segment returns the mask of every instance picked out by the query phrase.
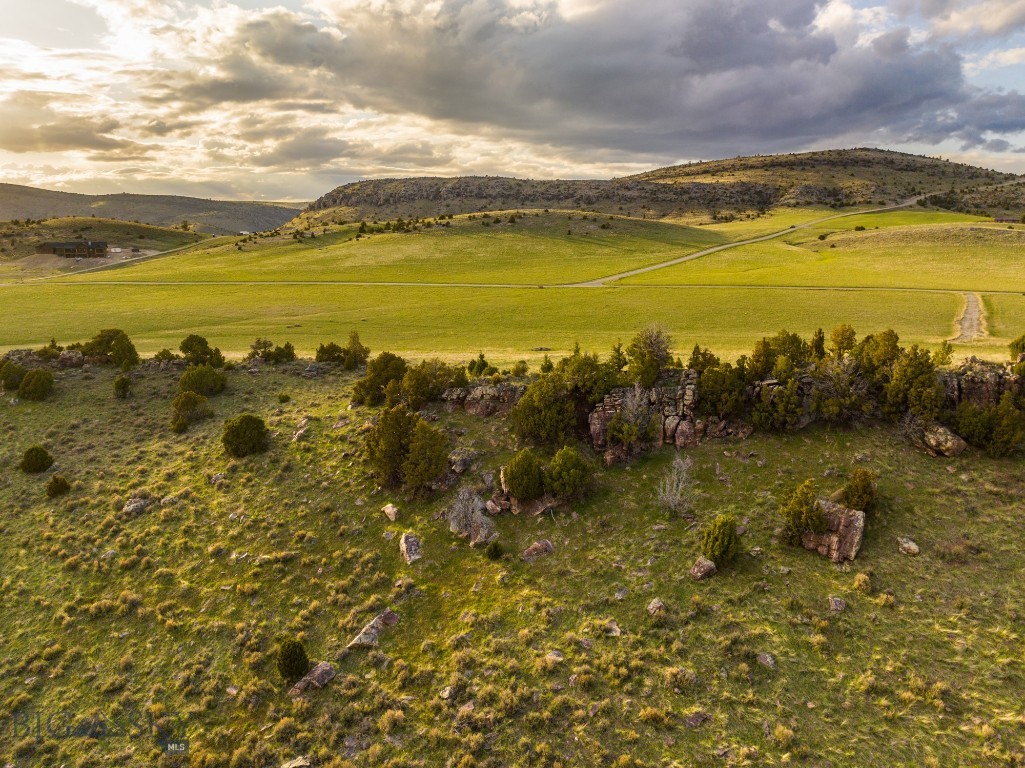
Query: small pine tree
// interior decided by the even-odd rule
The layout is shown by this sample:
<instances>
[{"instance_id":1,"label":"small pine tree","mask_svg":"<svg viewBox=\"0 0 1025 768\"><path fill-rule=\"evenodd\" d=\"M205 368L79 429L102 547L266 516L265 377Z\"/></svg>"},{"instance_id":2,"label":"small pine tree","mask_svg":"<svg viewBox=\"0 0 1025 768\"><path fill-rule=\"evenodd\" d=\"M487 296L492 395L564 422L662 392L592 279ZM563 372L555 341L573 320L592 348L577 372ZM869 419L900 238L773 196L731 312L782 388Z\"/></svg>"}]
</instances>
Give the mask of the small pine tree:
<instances>
[{"instance_id":1,"label":"small pine tree","mask_svg":"<svg viewBox=\"0 0 1025 768\"><path fill-rule=\"evenodd\" d=\"M512 417L515 433L521 441L540 444L557 445L563 443L572 433L576 417L573 403L563 380L557 375L548 374L541 377L530 384L512 412Z\"/></svg>"},{"instance_id":2,"label":"small pine tree","mask_svg":"<svg viewBox=\"0 0 1025 768\"><path fill-rule=\"evenodd\" d=\"M408 455L413 432L417 424L422 420L402 404L382 411L377 421L366 434L364 443L368 461L374 473L382 484L387 487L398 487L403 481L403 465Z\"/></svg>"},{"instance_id":3,"label":"small pine tree","mask_svg":"<svg viewBox=\"0 0 1025 768\"><path fill-rule=\"evenodd\" d=\"M304 676L309 670L310 662L304 646L298 639L290 638L283 641L278 649L277 660L277 668L283 679L290 684L294 683Z\"/></svg>"},{"instance_id":4,"label":"small pine tree","mask_svg":"<svg viewBox=\"0 0 1025 768\"><path fill-rule=\"evenodd\" d=\"M410 436L408 452L402 464L402 474L404 486L410 493L423 494L430 490L431 484L447 470L448 464L447 440L444 434L426 422L418 419Z\"/></svg>"},{"instance_id":5,"label":"small pine tree","mask_svg":"<svg viewBox=\"0 0 1025 768\"><path fill-rule=\"evenodd\" d=\"M796 545L800 544L801 536L805 531L820 533L824 532L826 528L826 522L822 509L815 496L813 481L809 479L797 487L789 499L780 507L779 511L785 522L784 538L789 543Z\"/></svg>"},{"instance_id":6,"label":"small pine tree","mask_svg":"<svg viewBox=\"0 0 1025 768\"><path fill-rule=\"evenodd\" d=\"M117 399L126 399L129 397L131 388L131 378L126 375L120 375L113 380L113 387L114 397Z\"/></svg>"},{"instance_id":7,"label":"small pine tree","mask_svg":"<svg viewBox=\"0 0 1025 768\"><path fill-rule=\"evenodd\" d=\"M241 458L267 450L269 439L268 431L263 420L253 414L242 414L229 420L225 423L222 441L226 452L232 457Z\"/></svg>"},{"instance_id":8,"label":"small pine tree","mask_svg":"<svg viewBox=\"0 0 1025 768\"><path fill-rule=\"evenodd\" d=\"M505 468L505 477L506 485L511 496L522 502L527 502L541 497L544 492L544 477L541 461L531 449L527 448L521 451L513 457Z\"/></svg>"},{"instance_id":9,"label":"small pine tree","mask_svg":"<svg viewBox=\"0 0 1025 768\"><path fill-rule=\"evenodd\" d=\"M0 364L0 382L6 392L16 392L28 370L9 359Z\"/></svg>"},{"instance_id":10,"label":"small pine tree","mask_svg":"<svg viewBox=\"0 0 1025 768\"><path fill-rule=\"evenodd\" d=\"M717 567L721 568L733 560L741 547L735 517L731 514L719 514L702 530L701 549L703 556L715 563Z\"/></svg>"},{"instance_id":11,"label":"small pine tree","mask_svg":"<svg viewBox=\"0 0 1025 768\"><path fill-rule=\"evenodd\" d=\"M874 510L876 502L876 473L860 467L855 469L847 483L843 486L841 494L841 501L847 508L869 512Z\"/></svg>"},{"instance_id":12,"label":"small pine tree","mask_svg":"<svg viewBox=\"0 0 1025 768\"><path fill-rule=\"evenodd\" d=\"M208 403L208 399L204 396L192 391L185 391L176 396L172 403L171 430L176 433L183 433L192 424L212 416L213 412Z\"/></svg>"}]
</instances>

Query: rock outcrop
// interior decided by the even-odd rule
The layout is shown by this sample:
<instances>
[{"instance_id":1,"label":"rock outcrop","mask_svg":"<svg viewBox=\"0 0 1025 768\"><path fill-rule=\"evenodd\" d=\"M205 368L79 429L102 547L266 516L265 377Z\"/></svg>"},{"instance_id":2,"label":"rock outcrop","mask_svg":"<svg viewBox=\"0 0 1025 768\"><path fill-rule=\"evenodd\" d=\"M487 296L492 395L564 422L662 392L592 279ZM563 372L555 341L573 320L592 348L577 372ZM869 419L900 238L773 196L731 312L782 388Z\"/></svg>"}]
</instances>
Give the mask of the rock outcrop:
<instances>
[{"instance_id":1,"label":"rock outcrop","mask_svg":"<svg viewBox=\"0 0 1025 768\"><path fill-rule=\"evenodd\" d=\"M446 513L451 532L462 538L468 538L471 546L478 546L485 545L498 538L498 534L494 521L487 514L488 509L483 499L469 487L463 487Z\"/></svg>"},{"instance_id":2,"label":"rock outcrop","mask_svg":"<svg viewBox=\"0 0 1025 768\"><path fill-rule=\"evenodd\" d=\"M956 369L938 373L944 388L946 405L953 410L964 401L979 406L996 406L1005 392L1010 392L1018 396L1025 396L1025 377L1013 373L1013 363L998 363L980 360L973 356Z\"/></svg>"},{"instance_id":3,"label":"rock outcrop","mask_svg":"<svg viewBox=\"0 0 1025 768\"><path fill-rule=\"evenodd\" d=\"M801 536L801 544L806 548L829 558L835 563L854 560L861 546L865 523L865 512L858 510L852 510L827 500L819 500L827 523L827 530L822 534L806 531Z\"/></svg>"},{"instance_id":4,"label":"rock outcrop","mask_svg":"<svg viewBox=\"0 0 1025 768\"><path fill-rule=\"evenodd\" d=\"M967 443L960 437L944 426L938 424L934 424L925 428L921 436L921 447L932 456L941 456L952 457L960 455L967 447Z\"/></svg>"},{"instance_id":5,"label":"rock outcrop","mask_svg":"<svg viewBox=\"0 0 1025 768\"><path fill-rule=\"evenodd\" d=\"M349 642L346 647L350 649L356 647L374 647L378 645L380 633L385 629L398 623L400 616L388 608L367 624L363 628L360 633Z\"/></svg>"},{"instance_id":6,"label":"rock outcrop","mask_svg":"<svg viewBox=\"0 0 1025 768\"><path fill-rule=\"evenodd\" d=\"M446 410L452 412L460 409L477 416L486 417L502 411L508 411L518 402L526 390L526 385L521 383L501 382L497 384L476 383L470 386L446 389L442 396Z\"/></svg>"}]
</instances>

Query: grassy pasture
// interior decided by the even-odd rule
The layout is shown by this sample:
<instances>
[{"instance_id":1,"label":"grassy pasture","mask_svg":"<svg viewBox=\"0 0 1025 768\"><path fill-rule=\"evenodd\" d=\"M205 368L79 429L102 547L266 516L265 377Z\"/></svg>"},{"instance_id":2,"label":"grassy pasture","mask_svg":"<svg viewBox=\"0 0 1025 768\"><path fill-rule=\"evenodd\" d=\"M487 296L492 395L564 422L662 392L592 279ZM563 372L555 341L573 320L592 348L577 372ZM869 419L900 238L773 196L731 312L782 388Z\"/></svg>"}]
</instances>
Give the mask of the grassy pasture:
<instances>
[{"instance_id":1,"label":"grassy pasture","mask_svg":"<svg viewBox=\"0 0 1025 768\"><path fill-rule=\"evenodd\" d=\"M41 285L0 287L0 299L9 315L0 336L0 347L40 346L55 336L59 342L77 341L103 327L122 327L145 355L166 347L174 348L188 333L201 333L227 353L242 354L256 336L291 342L302 352L311 353L321 341L342 341L353 327L374 350L388 349L418 357L439 353L460 358L481 349L504 361L540 357L537 346L568 352L578 340L584 349L604 351L617 341L627 342L640 328L657 321L674 334L681 355L698 342L732 358L749 351L757 339L785 328L806 334L847 321L863 334L892 327L907 341L936 344L951 335L962 298L956 294L915 294L881 291L859 292L764 289L645 288L545 289L315 285L234 285L157 286L64 282Z\"/></svg>"},{"instance_id":2,"label":"grassy pasture","mask_svg":"<svg viewBox=\"0 0 1025 768\"><path fill-rule=\"evenodd\" d=\"M217 416L179 437L166 429L174 376L143 371L128 402L111 398L112 371L61 373L51 402L3 407L0 465L11 468L26 445L43 442L73 485L70 496L48 502L42 492L47 478L11 471L0 474L0 711L5 718L62 712L75 719L146 712L183 718L193 757L236 766L280 765L302 753L331 768L469 759L465 765L555 765L706 766L756 764L919 765L1013 764L1023 750L1021 623L1025 602L1015 585L1025 564L1018 538L1022 481L1019 460L991 461L972 452L949 462L908 450L890 428L844 431L813 429L789 438L758 435L743 443L712 442L692 450L696 526L670 518L655 504L655 488L674 455L670 449L599 474L592 497L548 517L496 517L506 556L494 562L457 540L436 516L453 494L417 502L379 491L360 463L359 428L374 412L347 409L351 377L301 380L292 369L230 373L227 393L210 399ZM857 465L880 471L881 510L870 520L859 560L845 568L776 541L777 505L806 476L827 494ZM151 739L29 737L7 730L0 737L0 760L36 765L167 766ZM506 419L439 413L438 424L458 446L480 452L466 483L508 460L513 448ZM278 638L299 633L314 660L331 660L340 676L304 703L290 703L272 662ZM708 582L693 583L685 573L699 551L700 526L721 510L733 510L746 528L738 561ZM270 453L240 461L227 460L218 443L222 420L244 409L266 418L275 433ZM344 645L369 618L390 605L402 618L376 649L344 653ZM423 538L425 558L410 568L399 559L397 537L409 529ZM515 554L542 537L555 543L554 555L526 565ZM138 492L158 502L134 517L120 510ZM908 534L923 548L918 559L898 554L895 538ZM305 414L315 417L304 442L289 437ZM389 500L399 504L399 521L391 524L378 510ZM657 596L668 606L663 618L651 618L645 608ZM831 595L847 601L844 613L829 611ZM757 663L757 653L773 654L776 670ZM214 472L227 472L224 485L210 484Z\"/></svg>"},{"instance_id":3,"label":"grassy pasture","mask_svg":"<svg viewBox=\"0 0 1025 768\"><path fill-rule=\"evenodd\" d=\"M677 284L806 286L941 289L950 290L1025 290L1025 274L1020 257L1025 247L1025 229L1014 230L961 224L897 225L855 232L847 225L862 218L844 220L845 230L808 229L775 240L744 246L622 280L624 284L670 285ZM827 235L825 240L817 239L820 232Z\"/></svg>"}]
</instances>

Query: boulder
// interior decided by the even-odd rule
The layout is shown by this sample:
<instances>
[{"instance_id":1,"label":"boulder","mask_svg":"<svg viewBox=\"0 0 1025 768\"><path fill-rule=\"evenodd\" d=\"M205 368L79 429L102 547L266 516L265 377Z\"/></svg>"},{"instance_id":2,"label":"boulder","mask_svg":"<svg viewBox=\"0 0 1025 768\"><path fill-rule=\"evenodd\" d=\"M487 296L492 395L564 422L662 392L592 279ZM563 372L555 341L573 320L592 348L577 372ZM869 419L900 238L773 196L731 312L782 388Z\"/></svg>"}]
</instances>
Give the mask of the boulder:
<instances>
[{"instance_id":1,"label":"boulder","mask_svg":"<svg viewBox=\"0 0 1025 768\"><path fill-rule=\"evenodd\" d=\"M464 449L458 449L450 454L448 459L451 471L457 475L461 475L470 469L477 454L475 452Z\"/></svg>"},{"instance_id":2,"label":"boulder","mask_svg":"<svg viewBox=\"0 0 1025 768\"><path fill-rule=\"evenodd\" d=\"M697 581L705 579L714 575L717 571L715 563L705 557L699 556L690 570L690 577Z\"/></svg>"},{"instance_id":3,"label":"boulder","mask_svg":"<svg viewBox=\"0 0 1025 768\"><path fill-rule=\"evenodd\" d=\"M773 670L777 669L777 661L773 655L765 652L761 652L756 655L756 659L759 664L769 669Z\"/></svg>"},{"instance_id":4,"label":"boulder","mask_svg":"<svg viewBox=\"0 0 1025 768\"><path fill-rule=\"evenodd\" d=\"M382 507L382 512L385 514L389 521L394 522L397 520L398 514L398 508L393 504L390 503Z\"/></svg>"},{"instance_id":5,"label":"boulder","mask_svg":"<svg viewBox=\"0 0 1025 768\"><path fill-rule=\"evenodd\" d=\"M422 547L421 542L418 537L411 533L407 532L402 535L400 542L400 551L406 563L411 564L422 557Z\"/></svg>"},{"instance_id":6,"label":"boulder","mask_svg":"<svg viewBox=\"0 0 1025 768\"><path fill-rule=\"evenodd\" d=\"M292 698L296 698L304 693L307 689L321 689L336 676L336 672L333 666L328 662L321 662L316 665L289 690L288 695Z\"/></svg>"},{"instance_id":7,"label":"boulder","mask_svg":"<svg viewBox=\"0 0 1025 768\"><path fill-rule=\"evenodd\" d=\"M374 647L378 645L379 635L385 628L393 626L398 623L399 619L398 615L390 609L386 609L367 624L363 628L358 635L347 644L346 648L363 647Z\"/></svg>"},{"instance_id":8,"label":"boulder","mask_svg":"<svg viewBox=\"0 0 1025 768\"><path fill-rule=\"evenodd\" d=\"M962 454L968 445L964 440L942 425L935 424L925 428L921 438L925 449L931 456L940 456L953 457Z\"/></svg>"},{"instance_id":9,"label":"boulder","mask_svg":"<svg viewBox=\"0 0 1025 768\"><path fill-rule=\"evenodd\" d=\"M920 554L920 547L911 539L907 537L898 537L897 539L898 549L900 553L913 557Z\"/></svg>"},{"instance_id":10,"label":"boulder","mask_svg":"<svg viewBox=\"0 0 1025 768\"><path fill-rule=\"evenodd\" d=\"M647 612L652 616L660 615L666 612L666 606L660 598L653 598L647 606Z\"/></svg>"},{"instance_id":11,"label":"boulder","mask_svg":"<svg viewBox=\"0 0 1025 768\"><path fill-rule=\"evenodd\" d=\"M521 502L515 499L512 500L512 512L517 515L522 514L526 516L537 516L556 508L558 501L550 494L546 494L540 498L527 502Z\"/></svg>"},{"instance_id":12,"label":"boulder","mask_svg":"<svg viewBox=\"0 0 1025 768\"><path fill-rule=\"evenodd\" d=\"M801 544L806 548L829 558L835 563L854 560L861 546L865 522L865 512L858 510L852 510L827 500L819 500L827 525L827 530L821 534L808 531L803 532L801 536Z\"/></svg>"},{"instance_id":13,"label":"boulder","mask_svg":"<svg viewBox=\"0 0 1025 768\"><path fill-rule=\"evenodd\" d=\"M829 607L830 611L839 613L844 611L846 608L846 604L845 600L839 597L831 596L829 598Z\"/></svg>"},{"instance_id":14,"label":"boulder","mask_svg":"<svg viewBox=\"0 0 1025 768\"><path fill-rule=\"evenodd\" d=\"M462 538L468 538L471 546L485 545L498 538L498 533L494 522L488 515L484 500L469 487L464 487L459 492L456 499L449 508L446 514L451 532Z\"/></svg>"},{"instance_id":15,"label":"boulder","mask_svg":"<svg viewBox=\"0 0 1025 768\"><path fill-rule=\"evenodd\" d=\"M554 552L554 546L550 540L543 539L532 544L523 552L521 557L525 561L530 562L537 558L550 555Z\"/></svg>"}]
</instances>

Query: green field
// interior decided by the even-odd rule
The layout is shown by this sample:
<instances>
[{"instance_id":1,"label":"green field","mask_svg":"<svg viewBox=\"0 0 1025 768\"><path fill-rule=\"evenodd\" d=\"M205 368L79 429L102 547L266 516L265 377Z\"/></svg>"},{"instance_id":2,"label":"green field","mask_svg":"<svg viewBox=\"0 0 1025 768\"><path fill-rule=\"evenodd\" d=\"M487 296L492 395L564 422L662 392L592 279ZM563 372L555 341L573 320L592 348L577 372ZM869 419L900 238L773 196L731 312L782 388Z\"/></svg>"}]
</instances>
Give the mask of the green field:
<instances>
[{"instance_id":1,"label":"green field","mask_svg":"<svg viewBox=\"0 0 1025 768\"><path fill-rule=\"evenodd\" d=\"M538 284L575 282L661 261L727 241L725 237L698 228L617 218L561 214L526 215L514 224L507 223L508 213L497 224L493 218L454 218L451 227L436 226L419 232L378 234L356 240L357 228L353 225L314 230L317 237L298 242L287 236L272 237L245 244L240 252L232 242L194 250L170 260L154 260L112 277L110 273L96 273L85 280L124 279L139 281L202 281L221 280L254 281L309 280L313 281L520 284Z\"/></svg>"},{"instance_id":2,"label":"green field","mask_svg":"<svg viewBox=\"0 0 1025 768\"><path fill-rule=\"evenodd\" d=\"M1020 699L1025 672L1021 648L1023 550L1018 544L1022 478L1019 460L993 461L971 452L955 460L937 460L909 450L892 429L808 430L797 437L756 436L742 443L713 441L691 451L695 524L668 515L656 502L656 486L674 456L669 449L598 474L591 497L536 519L506 515L495 518L506 555L494 562L456 538L436 515L452 500L452 491L419 502L381 491L362 466L360 429L376 411L348 408L352 377L299 378L299 366L229 374L228 392L210 399L217 416L178 436L167 429L174 374L138 371L131 401L112 399L113 370L61 373L51 401L3 408L0 489L0 724L0 760L19 766L185 766L163 757L151 736L66 736L64 730L98 715L116 723L146 715L188 737L192 764L266 768L308 754L318 766L632 766L806 765L909 766L1013 765L1025 742ZM856 562L845 568L779 542L777 505L806 476L829 493L856 465L879 472L881 501ZM468 485L508 460L514 447L506 417L483 420L434 408L451 444L478 452ZM699 550L700 528L721 510L732 510L746 529L736 562L708 582L694 583L686 575ZM305 701L291 702L273 662L279 638L299 634L314 660L334 663L339 677ZM243 410L262 415L276 433L267 455L229 460L218 443L222 420ZM46 500L46 478L12 470L25 446L44 442L73 486L69 497ZM401 616L376 649L343 650L349 638L386 606ZM425 557L410 568L399 557L397 537L407 530L422 537ZM528 565L517 554L541 537L554 542L554 554ZM36 736L12 725L56 714L59 731ZM895 537L912 536L923 550L917 559L898 554ZM152 505L137 515L121 511L131 495L148 496ZM304 441L289 439L304 415L314 417ZM378 510L392 500L401 510L394 524ZM668 609L653 619L645 608L657 596ZM847 601L844 613L829 611L833 595ZM775 657L775 670L756 661L763 652Z\"/></svg>"},{"instance_id":3,"label":"green field","mask_svg":"<svg viewBox=\"0 0 1025 768\"><path fill-rule=\"evenodd\" d=\"M818 326L828 329L843 321L864 334L892 327L906 340L936 344L950 336L962 302L959 294L913 294L894 292L846 292L773 289L601 288L504 289L500 288L309 285L162 286L86 284L63 282L44 285L0 287L0 299L10 315L2 333L5 347L39 346L55 336L60 343L83 339L100 328L114 326L126 329L144 355L175 346L189 332L205 335L228 354L241 354L258 335L293 343L300 352L310 356L318 344L330 340L342 341L352 327L376 350L387 349L417 357L438 353L460 356L482 349L505 361L542 356L530 350L542 346L566 352L578 341L585 350L603 351L654 321L663 325L677 338L677 353L684 354L697 342L732 358L750 350L757 339L785 327L809 336Z\"/></svg>"}]
</instances>

